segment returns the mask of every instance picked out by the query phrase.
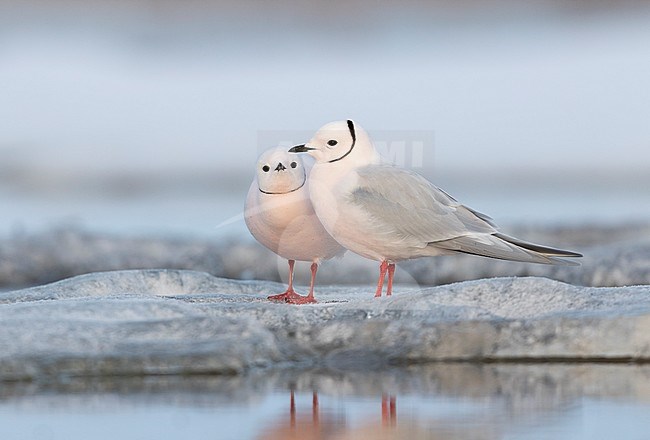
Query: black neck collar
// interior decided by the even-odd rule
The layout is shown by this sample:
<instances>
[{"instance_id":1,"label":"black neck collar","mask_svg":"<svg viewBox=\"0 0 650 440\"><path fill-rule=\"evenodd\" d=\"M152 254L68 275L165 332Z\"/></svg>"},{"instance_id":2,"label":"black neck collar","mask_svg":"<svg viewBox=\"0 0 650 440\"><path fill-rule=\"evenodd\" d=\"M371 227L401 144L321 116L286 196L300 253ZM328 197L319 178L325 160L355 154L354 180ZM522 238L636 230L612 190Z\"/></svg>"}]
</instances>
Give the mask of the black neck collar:
<instances>
[{"instance_id":1,"label":"black neck collar","mask_svg":"<svg viewBox=\"0 0 650 440\"><path fill-rule=\"evenodd\" d=\"M333 163L338 161L344 158L350 154L355 146L356 142L356 134L354 125L353 121L349 120L347 120L347 124L352 138L352 144L350 148L345 154L338 158L329 161L329 163Z\"/></svg>"},{"instance_id":2,"label":"black neck collar","mask_svg":"<svg viewBox=\"0 0 650 440\"><path fill-rule=\"evenodd\" d=\"M301 185L289 191L285 192L275 192L265 191L258 187L259 191L264 194L271 195L277 195L288 194L296 191L300 189L305 185L306 181L306 172L305 172L303 177L303 181Z\"/></svg>"}]
</instances>

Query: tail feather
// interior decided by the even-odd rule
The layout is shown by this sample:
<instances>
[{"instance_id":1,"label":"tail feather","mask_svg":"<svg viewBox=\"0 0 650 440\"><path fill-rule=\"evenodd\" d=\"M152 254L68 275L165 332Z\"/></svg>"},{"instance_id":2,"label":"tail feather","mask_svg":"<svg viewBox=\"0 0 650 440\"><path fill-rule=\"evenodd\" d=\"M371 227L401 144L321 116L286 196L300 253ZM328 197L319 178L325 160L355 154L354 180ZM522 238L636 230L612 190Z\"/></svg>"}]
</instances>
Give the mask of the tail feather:
<instances>
[{"instance_id":1,"label":"tail feather","mask_svg":"<svg viewBox=\"0 0 650 440\"><path fill-rule=\"evenodd\" d=\"M583 257L582 254L570 251L539 245L525 241L499 233L492 234L493 235L507 242L528 250L547 256L556 257L568 257L572 258Z\"/></svg>"},{"instance_id":2,"label":"tail feather","mask_svg":"<svg viewBox=\"0 0 650 440\"><path fill-rule=\"evenodd\" d=\"M558 257L581 257L582 255L574 252L551 248L525 242L499 233L493 234L480 234L458 237L453 239L429 243L433 248L505 260L543 264L564 265L571 265L576 266L580 264Z\"/></svg>"}]
</instances>

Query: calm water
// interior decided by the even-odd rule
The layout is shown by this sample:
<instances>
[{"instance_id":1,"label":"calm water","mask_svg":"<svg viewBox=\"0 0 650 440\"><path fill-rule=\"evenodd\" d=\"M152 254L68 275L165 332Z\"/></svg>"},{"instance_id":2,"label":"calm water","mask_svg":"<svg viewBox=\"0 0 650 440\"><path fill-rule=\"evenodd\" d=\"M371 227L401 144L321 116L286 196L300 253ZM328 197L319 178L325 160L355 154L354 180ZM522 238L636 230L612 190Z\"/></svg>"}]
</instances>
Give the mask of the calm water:
<instances>
[{"instance_id":1,"label":"calm water","mask_svg":"<svg viewBox=\"0 0 650 440\"><path fill-rule=\"evenodd\" d=\"M650 392L647 385L650 378L650 367L606 365L488 365L484 366L444 364L391 370L382 372L302 371L270 371L254 372L244 377L160 377L104 380L74 379L53 385L3 384L0 390L0 439L161 439L194 438L243 439L532 439L647 439L650 434Z\"/></svg>"}]
</instances>

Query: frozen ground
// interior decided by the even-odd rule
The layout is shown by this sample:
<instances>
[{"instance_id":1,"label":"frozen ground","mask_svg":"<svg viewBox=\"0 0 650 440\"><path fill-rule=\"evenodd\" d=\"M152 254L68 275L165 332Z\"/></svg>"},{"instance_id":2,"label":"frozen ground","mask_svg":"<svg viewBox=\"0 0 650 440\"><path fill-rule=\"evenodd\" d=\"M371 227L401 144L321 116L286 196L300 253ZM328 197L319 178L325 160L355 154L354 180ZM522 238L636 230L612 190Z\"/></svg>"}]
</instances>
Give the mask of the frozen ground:
<instances>
[{"instance_id":1,"label":"frozen ground","mask_svg":"<svg viewBox=\"0 0 650 440\"><path fill-rule=\"evenodd\" d=\"M392 298L374 299L366 287L321 287L317 305L297 306L270 303L265 297L282 289L277 283L232 281L193 271L150 270L94 273L39 287L2 293L0 309L0 378L7 380L52 380L65 376L139 375L144 374L238 374L256 367L300 365L343 368L383 368L388 365L453 360L478 361L541 361L649 361L650 286L611 288L576 287L542 278L502 278L474 281L424 289L399 289Z\"/></svg>"}]
</instances>

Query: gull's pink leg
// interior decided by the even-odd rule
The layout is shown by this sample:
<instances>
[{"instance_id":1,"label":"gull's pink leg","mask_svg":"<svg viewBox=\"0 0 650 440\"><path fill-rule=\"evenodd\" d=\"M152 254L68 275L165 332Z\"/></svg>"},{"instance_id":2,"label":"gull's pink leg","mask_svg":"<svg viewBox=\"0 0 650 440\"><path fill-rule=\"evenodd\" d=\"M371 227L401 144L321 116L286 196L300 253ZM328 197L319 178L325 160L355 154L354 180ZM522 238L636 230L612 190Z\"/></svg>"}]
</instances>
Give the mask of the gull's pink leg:
<instances>
[{"instance_id":1,"label":"gull's pink leg","mask_svg":"<svg viewBox=\"0 0 650 440\"><path fill-rule=\"evenodd\" d=\"M294 270L295 260L288 260L289 268L288 290L289 291L294 293L293 286Z\"/></svg>"},{"instance_id":2,"label":"gull's pink leg","mask_svg":"<svg viewBox=\"0 0 650 440\"><path fill-rule=\"evenodd\" d=\"M311 274L310 289L307 298L306 298L308 302L311 302L316 303L316 301L314 295L315 282L318 269L318 263L314 262L313 262L311 266Z\"/></svg>"},{"instance_id":3,"label":"gull's pink leg","mask_svg":"<svg viewBox=\"0 0 650 440\"><path fill-rule=\"evenodd\" d=\"M314 262L311 266L311 275L310 288L309 292L307 296L303 296L296 294L289 297L285 300L288 303L297 305L302 304L317 303L314 296L314 290L316 275L318 268L318 264Z\"/></svg>"},{"instance_id":4,"label":"gull's pink leg","mask_svg":"<svg viewBox=\"0 0 650 440\"><path fill-rule=\"evenodd\" d=\"M289 270L289 274L288 287L286 291L280 294L274 295L269 296L268 299L273 301L277 301L288 302L289 298L297 296L301 297L294 291L293 286L294 270L295 260L288 260Z\"/></svg>"},{"instance_id":5,"label":"gull's pink leg","mask_svg":"<svg viewBox=\"0 0 650 440\"><path fill-rule=\"evenodd\" d=\"M392 292L393 285L393 281L395 270L396 268L395 263L390 263L387 268L388 272L388 279L386 296L391 296Z\"/></svg>"},{"instance_id":6,"label":"gull's pink leg","mask_svg":"<svg viewBox=\"0 0 650 440\"><path fill-rule=\"evenodd\" d=\"M380 265L380 273L376 291L375 296L376 297L381 297L383 286L384 281L388 267L388 265L387 261L383 261Z\"/></svg>"}]
</instances>

